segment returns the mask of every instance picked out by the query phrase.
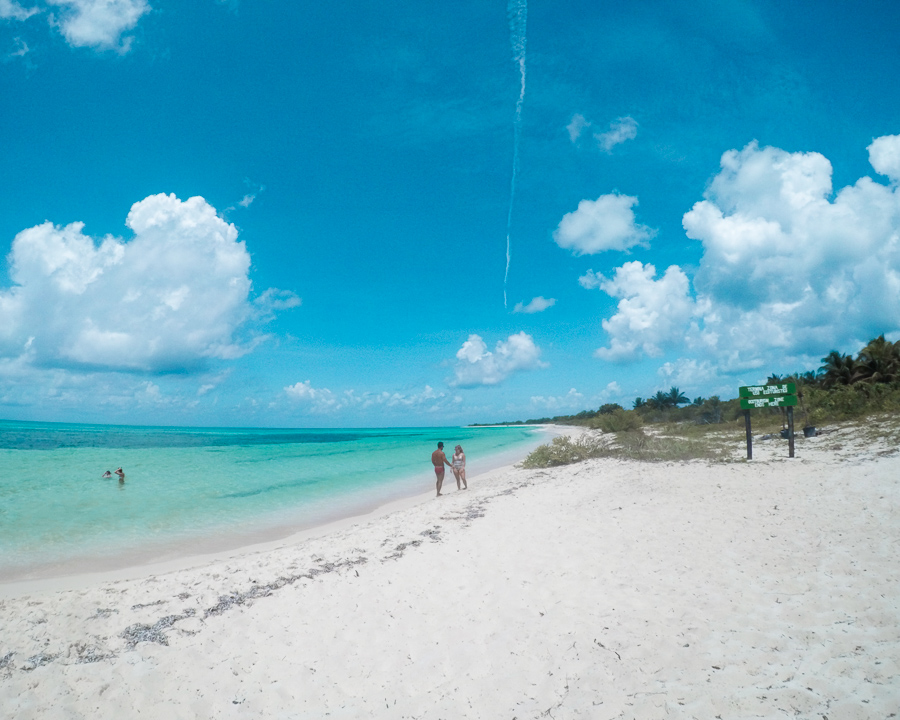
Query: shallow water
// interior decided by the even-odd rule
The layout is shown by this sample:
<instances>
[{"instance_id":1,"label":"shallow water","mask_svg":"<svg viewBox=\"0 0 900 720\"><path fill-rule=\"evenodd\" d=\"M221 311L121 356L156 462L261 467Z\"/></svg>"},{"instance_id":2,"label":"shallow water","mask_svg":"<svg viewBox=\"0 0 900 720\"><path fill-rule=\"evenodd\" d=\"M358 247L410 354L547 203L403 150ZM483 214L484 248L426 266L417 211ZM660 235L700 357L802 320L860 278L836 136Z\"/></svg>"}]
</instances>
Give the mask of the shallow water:
<instances>
[{"instance_id":1,"label":"shallow water","mask_svg":"<svg viewBox=\"0 0 900 720\"><path fill-rule=\"evenodd\" d=\"M429 455L441 439L449 449L459 442L465 448L471 473L487 457L536 442L535 428L435 428L303 430L280 429L176 428L0 422L0 581L28 577L39 567L42 575L65 571L67 566L138 554L148 558L176 545L208 547L211 538L256 536L272 528L300 529L358 513L386 502L434 489ZM123 466L126 481L100 476ZM454 482L448 469L446 483Z\"/></svg>"}]
</instances>

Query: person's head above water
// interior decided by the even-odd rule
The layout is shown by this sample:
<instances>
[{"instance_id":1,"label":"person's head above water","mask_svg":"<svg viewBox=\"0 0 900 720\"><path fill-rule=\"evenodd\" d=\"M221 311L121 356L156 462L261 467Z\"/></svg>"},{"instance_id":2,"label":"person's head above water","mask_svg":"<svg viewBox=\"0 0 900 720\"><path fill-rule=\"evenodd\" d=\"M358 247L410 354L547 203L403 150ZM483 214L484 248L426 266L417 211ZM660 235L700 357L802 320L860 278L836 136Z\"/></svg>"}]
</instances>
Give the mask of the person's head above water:
<instances>
[{"instance_id":1,"label":"person's head above water","mask_svg":"<svg viewBox=\"0 0 900 720\"><path fill-rule=\"evenodd\" d=\"M444 445L443 442L438 442L437 445L438 448L441 449L442 449Z\"/></svg>"}]
</instances>

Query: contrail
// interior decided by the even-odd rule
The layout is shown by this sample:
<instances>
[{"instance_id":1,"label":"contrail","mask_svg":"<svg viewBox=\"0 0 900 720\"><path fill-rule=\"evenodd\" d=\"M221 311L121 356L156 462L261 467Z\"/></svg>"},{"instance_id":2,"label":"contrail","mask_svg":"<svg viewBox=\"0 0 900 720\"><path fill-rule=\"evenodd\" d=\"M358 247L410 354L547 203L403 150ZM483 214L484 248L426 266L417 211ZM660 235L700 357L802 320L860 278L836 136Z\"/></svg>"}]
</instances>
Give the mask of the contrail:
<instances>
[{"instance_id":1,"label":"contrail","mask_svg":"<svg viewBox=\"0 0 900 720\"><path fill-rule=\"evenodd\" d=\"M513 53L513 60L518 66L520 77L520 93L517 101L514 122L514 149L507 228L506 249L506 267L504 279L504 307L507 308L507 284L510 262L510 244L511 224L519 162L519 150L521 131L521 119L526 87L526 44L527 0L509 0L507 9L510 29L510 36Z\"/></svg>"}]
</instances>

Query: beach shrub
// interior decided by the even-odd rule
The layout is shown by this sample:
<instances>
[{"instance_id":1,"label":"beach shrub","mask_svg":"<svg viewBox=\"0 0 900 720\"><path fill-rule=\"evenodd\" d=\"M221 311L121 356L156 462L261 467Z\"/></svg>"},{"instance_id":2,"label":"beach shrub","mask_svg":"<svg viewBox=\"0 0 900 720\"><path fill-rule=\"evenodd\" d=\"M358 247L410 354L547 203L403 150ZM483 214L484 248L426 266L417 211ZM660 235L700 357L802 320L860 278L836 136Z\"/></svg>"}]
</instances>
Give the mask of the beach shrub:
<instances>
[{"instance_id":1,"label":"beach shrub","mask_svg":"<svg viewBox=\"0 0 900 720\"><path fill-rule=\"evenodd\" d=\"M720 424L724 422L725 418L726 405L721 400L718 396L711 396L700 405L698 421L703 424Z\"/></svg>"},{"instance_id":2,"label":"beach shrub","mask_svg":"<svg viewBox=\"0 0 900 720\"><path fill-rule=\"evenodd\" d=\"M616 433L614 440L592 435L585 435L574 440L565 436L555 437L549 445L543 445L535 449L522 463L525 468L546 468L576 463L592 458L608 457L653 462L667 461L672 462L698 459L709 460L722 460L728 458L727 445L703 438L696 439L675 435L651 435L640 429Z\"/></svg>"},{"instance_id":3,"label":"beach shrub","mask_svg":"<svg viewBox=\"0 0 900 720\"><path fill-rule=\"evenodd\" d=\"M639 429L643 424L643 420L637 412L626 410L619 408L611 413L599 415L592 426L601 430L606 433L613 433Z\"/></svg>"},{"instance_id":4,"label":"beach shrub","mask_svg":"<svg viewBox=\"0 0 900 720\"><path fill-rule=\"evenodd\" d=\"M617 446L614 450L616 457L649 462L676 462L699 459L706 460L723 460L727 455L726 449L703 439L693 439L675 435L650 435L640 430L640 432L621 433L617 438Z\"/></svg>"},{"instance_id":5,"label":"beach shrub","mask_svg":"<svg viewBox=\"0 0 900 720\"><path fill-rule=\"evenodd\" d=\"M625 409L617 403L606 403L597 410L600 415L605 415L612 414L618 411L622 411Z\"/></svg>"},{"instance_id":6,"label":"beach shrub","mask_svg":"<svg viewBox=\"0 0 900 720\"><path fill-rule=\"evenodd\" d=\"M567 436L554 437L550 444L538 446L521 464L526 468L544 468L571 464L591 458L604 456L607 450L606 443L592 435L584 435L578 438L573 439Z\"/></svg>"},{"instance_id":7,"label":"beach shrub","mask_svg":"<svg viewBox=\"0 0 900 720\"><path fill-rule=\"evenodd\" d=\"M836 385L830 389L810 388L804 390L804 404L808 410L807 423L814 425L827 421L837 421L857 418L876 413L900 413L900 383L865 383L859 382L852 385Z\"/></svg>"}]
</instances>

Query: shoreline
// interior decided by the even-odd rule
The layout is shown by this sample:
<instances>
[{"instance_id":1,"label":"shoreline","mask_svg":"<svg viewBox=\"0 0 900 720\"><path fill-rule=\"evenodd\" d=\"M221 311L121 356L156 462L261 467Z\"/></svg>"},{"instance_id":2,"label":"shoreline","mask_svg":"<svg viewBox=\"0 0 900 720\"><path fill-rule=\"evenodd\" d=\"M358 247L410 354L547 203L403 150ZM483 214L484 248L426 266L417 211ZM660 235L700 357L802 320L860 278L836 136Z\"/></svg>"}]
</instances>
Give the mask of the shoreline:
<instances>
[{"instance_id":1,"label":"shoreline","mask_svg":"<svg viewBox=\"0 0 900 720\"><path fill-rule=\"evenodd\" d=\"M548 469L501 468L487 473L469 490L386 513L280 547L150 576L0 600L0 715L25 719L115 718L139 714L177 718L322 717L547 717L638 718L738 717L887 718L900 704L900 457L896 448L867 445L862 432L841 431L799 443L797 459L787 461L773 441L771 457L750 463L648 463L606 458Z\"/></svg>"},{"instance_id":2,"label":"shoreline","mask_svg":"<svg viewBox=\"0 0 900 720\"><path fill-rule=\"evenodd\" d=\"M78 589L98 583L133 579L190 568L279 548L350 527L357 523L366 522L396 511L419 505L434 497L433 489L413 494L392 494L381 500L354 504L306 523L260 525L241 532L217 533L189 540L174 540L145 551L136 550L116 555L84 557L74 562L46 564L28 567L8 577L0 577L0 599L16 597L25 593ZM476 472L468 475L469 479L476 480L496 470L522 461L534 448L558 435L573 432L572 428L563 426L537 425L534 441L478 459L475 464ZM455 480L448 468L444 482L445 488ZM432 472L430 483L433 488L434 480Z\"/></svg>"}]
</instances>

